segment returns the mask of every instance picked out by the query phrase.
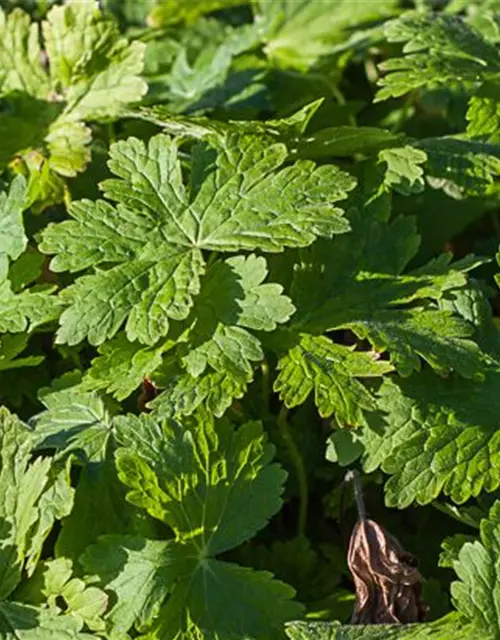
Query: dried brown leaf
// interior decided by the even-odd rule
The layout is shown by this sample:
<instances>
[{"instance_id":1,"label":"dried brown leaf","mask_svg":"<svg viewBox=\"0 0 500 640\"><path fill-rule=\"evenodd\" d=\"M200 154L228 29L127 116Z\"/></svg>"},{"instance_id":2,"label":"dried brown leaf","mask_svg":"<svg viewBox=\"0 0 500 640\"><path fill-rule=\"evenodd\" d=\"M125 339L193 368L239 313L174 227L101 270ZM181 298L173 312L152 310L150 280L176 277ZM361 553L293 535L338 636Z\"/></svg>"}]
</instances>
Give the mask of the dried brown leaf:
<instances>
[{"instance_id":1,"label":"dried brown leaf","mask_svg":"<svg viewBox=\"0 0 500 640\"><path fill-rule=\"evenodd\" d=\"M409 623L424 621L427 609L422 599L422 576L418 569L415 557L409 553L405 552L398 541L375 522L369 519L361 519L356 524L351 536L348 553L348 565L353 576L356 590L356 604L351 623L356 624Z\"/></svg>"},{"instance_id":2,"label":"dried brown leaf","mask_svg":"<svg viewBox=\"0 0 500 640\"><path fill-rule=\"evenodd\" d=\"M139 397L138 402L139 411L143 412L147 410L147 404L155 398L158 394L158 390L157 388L148 377L144 377L141 393Z\"/></svg>"}]
</instances>

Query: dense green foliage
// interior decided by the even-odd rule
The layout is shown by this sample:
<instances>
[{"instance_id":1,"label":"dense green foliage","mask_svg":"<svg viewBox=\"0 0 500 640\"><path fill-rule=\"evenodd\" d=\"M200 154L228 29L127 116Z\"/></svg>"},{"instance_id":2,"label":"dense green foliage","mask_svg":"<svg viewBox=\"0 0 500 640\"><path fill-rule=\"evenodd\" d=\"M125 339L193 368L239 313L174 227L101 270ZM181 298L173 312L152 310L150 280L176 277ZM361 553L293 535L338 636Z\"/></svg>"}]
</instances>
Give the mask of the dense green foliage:
<instances>
[{"instance_id":1,"label":"dense green foliage","mask_svg":"<svg viewBox=\"0 0 500 640\"><path fill-rule=\"evenodd\" d=\"M102 0L0 0L0 603L1 640L273 640L381 639L494 640L500 638L500 277L500 8L499 0ZM352 497L341 490L347 468L360 470L368 513L419 559L429 620L417 625L349 625L355 597L346 561L346 542L357 515Z\"/></svg>"}]
</instances>

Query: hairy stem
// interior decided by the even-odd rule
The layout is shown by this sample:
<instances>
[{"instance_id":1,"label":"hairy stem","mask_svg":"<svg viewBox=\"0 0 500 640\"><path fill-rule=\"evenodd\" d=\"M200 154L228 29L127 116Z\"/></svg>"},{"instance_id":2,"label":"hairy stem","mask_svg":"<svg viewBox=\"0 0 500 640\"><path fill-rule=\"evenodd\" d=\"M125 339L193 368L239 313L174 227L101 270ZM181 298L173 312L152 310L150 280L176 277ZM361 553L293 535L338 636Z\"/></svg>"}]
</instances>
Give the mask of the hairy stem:
<instances>
[{"instance_id":1,"label":"hairy stem","mask_svg":"<svg viewBox=\"0 0 500 640\"><path fill-rule=\"evenodd\" d=\"M345 476L344 481L347 482L352 481L353 485L354 494L358 515L358 519L362 522L366 520L366 509L363 497L361 485L360 478L358 471L353 469L348 471Z\"/></svg>"}]
</instances>

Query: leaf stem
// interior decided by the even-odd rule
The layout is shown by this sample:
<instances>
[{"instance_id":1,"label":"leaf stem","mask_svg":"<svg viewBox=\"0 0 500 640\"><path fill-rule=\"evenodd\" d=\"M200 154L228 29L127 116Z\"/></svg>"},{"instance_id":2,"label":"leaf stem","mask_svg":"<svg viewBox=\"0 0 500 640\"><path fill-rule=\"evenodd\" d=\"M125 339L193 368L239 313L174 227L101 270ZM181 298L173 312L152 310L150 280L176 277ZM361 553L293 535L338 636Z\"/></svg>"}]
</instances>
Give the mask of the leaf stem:
<instances>
[{"instance_id":1,"label":"leaf stem","mask_svg":"<svg viewBox=\"0 0 500 640\"><path fill-rule=\"evenodd\" d=\"M308 490L307 477L302 457L290 431L287 419L288 413L288 409L283 405L280 410L277 420L277 424L283 439L287 447L290 458L296 472L299 492L299 512L297 526L297 533L299 537L304 536L306 527L308 507Z\"/></svg>"},{"instance_id":2,"label":"leaf stem","mask_svg":"<svg viewBox=\"0 0 500 640\"><path fill-rule=\"evenodd\" d=\"M261 365L262 383L262 389L263 401L268 412L269 410L269 405L270 383L270 376L269 365L266 358L264 359Z\"/></svg>"},{"instance_id":3,"label":"leaf stem","mask_svg":"<svg viewBox=\"0 0 500 640\"><path fill-rule=\"evenodd\" d=\"M68 209L72 201L71 193L66 183L64 183L63 190L63 200L66 207Z\"/></svg>"},{"instance_id":4,"label":"leaf stem","mask_svg":"<svg viewBox=\"0 0 500 640\"><path fill-rule=\"evenodd\" d=\"M116 140L115 130L114 126L112 122L107 123L107 129L109 140L109 144L113 144Z\"/></svg>"},{"instance_id":5,"label":"leaf stem","mask_svg":"<svg viewBox=\"0 0 500 640\"><path fill-rule=\"evenodd\" d=\"M347 472L344 479L344 482L352 481L353 485L354 494L358 515L358 519L362 522L366 520L366 509L363 497L359 473L357 470L353 469Z\"/></svg>"},{"instance_id":6,"label":"leaf stem","mask_svg":"<svg viewBox=\"0 0 500 640\"><path fill-rule=\"evenodd\" d=\"M399 133L402 129L408 119L412 108L414 104L415 97L413 92L410 92L405 98L396 121L390 130L394 133Z\"/></svg>"},{"instance_id":7,"label":"leaf stem","mask_svg":"<svg viewBox=\"0 0 500 640\"><path fill-rule=\"evenodd\" d=\"M338 87L338 86L332 83L330 86L330 89L333 96L337 101L340 106L345 106L347 103L344 96ZM356 126L356 118L352 114L348 114L348 121L350 126Z\"/></svg>"}]
</instances>

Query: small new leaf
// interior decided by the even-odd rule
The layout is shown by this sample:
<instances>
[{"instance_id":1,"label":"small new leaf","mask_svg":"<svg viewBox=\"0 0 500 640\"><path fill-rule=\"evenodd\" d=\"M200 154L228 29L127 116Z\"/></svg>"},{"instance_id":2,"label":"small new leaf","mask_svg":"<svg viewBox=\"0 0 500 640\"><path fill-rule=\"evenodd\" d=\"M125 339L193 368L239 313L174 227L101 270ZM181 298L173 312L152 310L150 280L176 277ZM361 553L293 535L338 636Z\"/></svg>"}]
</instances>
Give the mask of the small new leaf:
<instances>
[{"instance_id":1,"label":"small new leaf","mask_svg":"<svg viewBox=\"0 0 500 640\"><path fill-rule=\"evenodd\" d=\"M84 581L73 576L73 566L71 560L61 557L56 559L41 563L32 579L26 583L22 591L23 601L36 606L48 606L56 612L59 608L59 603L63 602L65 615L73 618L80 629L85 626L92 631L104 631L104 622L101 617L107 608L108 596L101 590L93 586L86 586Z\"/></svg>"},{"instance_id":2,"label":"small new leaf","mask_svg":"<svg viewBox=\"0 0 500 640\"><path fill-rule=\"evenodd\" d=\"M53 6L42 23L43 49L42 53L39 25L18 7L7 15L0 8L0 94L9 108L9 114L3 123L2 132L6 139L0 161L7 163L14 154L20 154L18 161L25 173L30 173L30 196L40 209L63 199L64 189L60 176L74 176L85 169L90 159L91 131L83 122L115 118L129 105L140 100L148 87L140 76L143 66L145 45L137 41L129 42L121 36L116 21L101 10L95 0L71 0L62 6ZM43 170L33 171L31 155L42 155Z\"/></svg>"},{"instance_id":3,"label":"small new leaf","mask_svg":"<svg viewBox=\"0 0 500 640\"><path fill-rule=\"evenodd\" d=\"M427 154L423 151L407 145L403 147L394 147L380 151L379 155L379 159L387 165L384 182L387 187L396 191L404 195L408 195L421 192L424 188L423 169L420 165L426 162L427 158Z\"/></svg>"},{"instance_id":4,"label":"small new leaf","mask_svg":"<svg viewBox=\"0 0 500 640\"><path fill-rule=\"evenodd\" d=\"M39 449L56 449L60 456L64 456L71 452L81 453L87 461L102 460L105 456L106 446L112 432L112 419L110 411L103 400L95 393L88 393L77 387L46 389L40 393L41 399L46 409L32 418L31 422L35 429L34 435Z\"/></svg>"},{"instance_id":5,"label":"small new leaf","mask_svg":"<svg viewBox=\"0 0 500 640\"><path fill-rule=\"evenodd\" d=\"M139 100L147 90L146 83L139 77L142 70L145 45L137 41L130 43L120 35L117 23L107 14L101 11L97 2L93 0L71 0L62 6L53 6L42 26L50 67L52 90L62 93L67 104L63 113L63 120L76 121L116 117L124 106Z\"/></svg>"}]
</instances>

